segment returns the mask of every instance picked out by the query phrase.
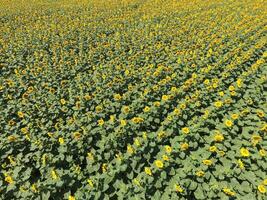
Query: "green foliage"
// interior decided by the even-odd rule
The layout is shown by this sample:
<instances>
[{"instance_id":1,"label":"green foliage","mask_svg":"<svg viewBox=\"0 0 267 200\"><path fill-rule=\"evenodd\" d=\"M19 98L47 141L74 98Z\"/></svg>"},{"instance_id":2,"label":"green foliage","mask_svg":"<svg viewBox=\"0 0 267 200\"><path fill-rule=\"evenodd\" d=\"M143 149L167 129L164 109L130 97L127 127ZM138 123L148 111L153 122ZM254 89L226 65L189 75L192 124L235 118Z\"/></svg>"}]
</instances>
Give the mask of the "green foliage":
<instances>
[{"instance_id":1,"label":"green foliage","mask_svg":"<svg viewBox=\"0 0 267 200\"><path fill-rule=\"evenodd\" d=\"M266 23L264 1L205 1L139 0L77 1L71 0L49 1L40 0L32 1L4 0L0 8L0 192L0 199L70 199L218 199L266 199L267 177L266 168L267 164L266 83L267 77L265 28Z\"/></svg>"}]
</instances>

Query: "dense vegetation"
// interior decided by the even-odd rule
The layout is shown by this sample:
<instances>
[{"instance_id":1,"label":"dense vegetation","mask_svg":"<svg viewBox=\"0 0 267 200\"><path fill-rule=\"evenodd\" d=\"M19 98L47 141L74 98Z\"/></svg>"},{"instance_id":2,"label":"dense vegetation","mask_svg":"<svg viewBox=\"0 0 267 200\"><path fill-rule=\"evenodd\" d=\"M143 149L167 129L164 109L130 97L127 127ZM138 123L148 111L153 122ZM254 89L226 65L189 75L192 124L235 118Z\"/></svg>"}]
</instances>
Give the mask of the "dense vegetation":
<instances>
[{"instance_id":1,"label":"dense vegetation","mask_svg":"<svg viewBox=\"0 0 267 200\"><path fill-rule=\"evenodd\" d=\"M65 199L71 200L98 199L238 199L246 200L266 199L267 179L267 125L266 121L267 101L267 63L266 38L267 10L263 0L190 0L92 0L88 1L60 0L56 1L48 0L0 0L0 168L0 199L48 199L52 200Z\"/></svg>"}]
</instances>

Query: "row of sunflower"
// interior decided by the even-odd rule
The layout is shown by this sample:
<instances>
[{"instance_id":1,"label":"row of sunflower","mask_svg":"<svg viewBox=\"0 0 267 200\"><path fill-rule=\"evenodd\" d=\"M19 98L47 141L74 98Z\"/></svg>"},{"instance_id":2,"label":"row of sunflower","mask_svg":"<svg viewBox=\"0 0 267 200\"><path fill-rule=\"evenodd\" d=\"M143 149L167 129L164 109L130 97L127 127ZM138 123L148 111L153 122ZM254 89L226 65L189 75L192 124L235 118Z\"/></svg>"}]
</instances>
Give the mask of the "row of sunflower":
<instances>
[{"instance_id":1,"label":"row of sunflower","mask_svg":"<svg viewBox=\"0 0 267 200\"><path fill-rule=\"evenodd\" d=\"M0 199L7 199L174 199L266 199L267 175L265 168L267 163L266 122L266 90L267 68L265 7L262 0L220 1L215 0L204 2L199 0L189 1L159 0L153 1L127 0L89 1L63 0L58 1L32 0L25 2L14 0L3 2L0 11L1 20L0 33L0 126L0 156L1 160L0 173Z\"/></svg>"}]
</instances>

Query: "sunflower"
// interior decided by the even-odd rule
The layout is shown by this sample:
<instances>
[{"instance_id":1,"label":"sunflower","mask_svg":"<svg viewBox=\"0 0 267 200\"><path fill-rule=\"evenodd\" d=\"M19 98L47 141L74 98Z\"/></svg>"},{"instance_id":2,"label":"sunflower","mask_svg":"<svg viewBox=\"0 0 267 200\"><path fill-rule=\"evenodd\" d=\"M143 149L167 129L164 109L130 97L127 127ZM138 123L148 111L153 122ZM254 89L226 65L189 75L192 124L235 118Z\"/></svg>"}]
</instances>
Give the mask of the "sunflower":
<instances>
[{"instance_id":1,"label":"sunflower","mask_svg":"<svg viewBox=\"0 0 267 200\"><path fill-rule=\"evenodd\" d=\"M212 165L213 162L211 160L207 159L205 160L203 160L203 164L208 166Z\"/></svg>"},{"instance_id":2,"label":"sunflower","mask_svg":"<svg viewBox=\"0 0 267 200\"><path fill-rule=\"evenodd\" d=\"M147 175L152 176L152 172L150 168L149 167L145 167L144 170Z\"/></svg>"},{"instance_id":3,"label":"sunflower","mask_svg":"<svg viewBox=\"0 0 267 200\"><path fill-rule=\"evenodd\" d=\"M266 189L264 185L263 184L259 184L261 185L258 185L258 191L263 194L266 193Z\"/></svg>"},{"instance_id":4,"label":"sunflower","mask_svg":"<svg viewBox=\"0 0 267 200\"><path fill-rule=\"evenodd\" d=\"M104 124L104 120L101 118L102 119L98 120L98 124L99 126L103 126Z\"/></svg>"},{"instance_id":5,"label":"sunflower","mask_svg":"<svg viewBox=\"0 0 267 200\"><path fill-rule=\"evenodd\" d=\"M5 180L8 184L12 184L14 181L12 177L11 176L7 176L6 175Z\"/></svg>"},{"instance_id":6,"label":"sunflower","mask_svg":"<svg viewBox=\"0 0 267 200\"><path fill-rule=\"evenodd\" d=\"M218 108L222 107L223 103L220 101L216 101L214 104L214 106Z\"/></svg>"},{"instance_id":7,"label":"sunflower","mask_svg":"<svg viewBox=\"0 0 267 200\"><path fill-rule=\"evenodd\" d=\"M196 176L201 177L205 175L205 172L203 171L197 171L196 174Z\"/></svg>"},{"instance_id":8,"label":"sunflower","mask_svg":"<svg viewBox=\"0 0 267 200\"><path fill-rule=\"evenodd\" d=\"M75 200L75 197L71 195L69 195L68 200Z\"/></svg>"},{"instance_id":9,"label":"sunflower","mask_svg":"<svg viewBox=\"0 0 267 200\"><path fill-rule=\"evenodd\" d=\"M64 144L64 138L62 137L61 136L58 140L60 144Z\"/></svg>"},{"instance_id":10,"label":"sunflower","mask_svg":"<svg viewBox=\"0 0 267 200\"><path fill-rule=\"evenodd\" d=\"M189 144L185 142L186 143L182 143L181 146L181 150L185 151L186 150L189 148Z\"/></svg>"},{"instance_id":11,"label":"sunflower","mask_svg":"<svg viewBox=\"0 0 267 200\"><path fill-rule=\"evenodd\" d=\"M162 169L164 166L163 162L160 160L156 160L155 163L156 167L160 169Z\"/></svg>"},{"instance_id":12,"label":"sunflower","mask_svg":"<svg viewBox=\"0 0 267 200\"><path fill-rule=\"evenodd\" d=\"M115 94L114 96L114 100L117 101L121 100L122 98L123 97L119 94Z\"/></svg>"},{"instance_id":13,"label":"sunflower","mask_svg":"<svg viewBox=\"0 0 267 200\"><path fill-rule=\"evenodd\" d=\"M210 148L209 146L209 151L212 152L216 152L217 148L216 146L211 146Z\"/></svg>"},{"instance_id":14,"label":"sunflower","mask_svg":"<svg viewBox=\"0 0 267 200\"><path fill-rule=\"evenodd\" d=\"M167 153L171 153L172 151L172 150L171 146L167 145L165 146L165 150Z\"/></svg>"},{"instance_id":15,"label":"sunflower","mask_svg":"<svg viewBox=\"0 0 267 200\"><path fill-rule=\"evenodd\" d=\"M150 107L146 106L143 110L145 112L149 112L150 111Z\"/></svg>"},{"instance_id":16,"label":"sunflower","mask_svg":"<svg viewBox=\"0 0 267 200\"><path fill-rule=\"evenodd\" d=\"M175 185L175 191L180 193L184 192L184 190L180 185L176 184Z\"/></svg>"},{"instance_id":17,"label":"sunflower","mask_svg":"<svg viewBox=\"0 0 267 200\"><path fill-rule=\"evenodd\" d=\"M231 118L234 120L238 119L239 115L237 114L233 114L232 113Z\"/></svg>"},{"instance_id":18,"label":"sunflower","mask_svg":"<svg viewBox=\"0 0 267 200\"><path fill-rule=\"evenodd\" d=\"M234 196L235 195L235 191L234 193L231 189L227 188L225 188L224 187L223 192L229 196Z\"/></svg>"},{"instance_id":19,"label":"sunflower","mask_svg":"<svg viewBox=\"0 0 267 200\"><path fill-rule=\"evenodd\" d=\"M163 95L162 98L163 101L167 101L169 99L168 95Z\"/></svg>"},{"instance_id":20,"label":"sunflower","mask_svg":"<svg viewBox=\"0 0 267 200\"><path fill-rule=\"evenodd\" d=\"M233 122L231 120L227 120L226 119L225 124L227 127L232 127L233 126Z\"/></svg>"},{"instance_id":21,"label":"sunflower","mask_svg":"<svg viewBox=\"0 0 267 200\"><path fill-rule=\"evenodd\" d=\"M241 156L245 157L249 157L250 154L248 149L247 149L243 147L240 149L240 152Z\"/></svg>"},{"instance_id":22,"label":"sunflower","mask_svg":"<svg viewBox=\"0 0 267 200\"><path fill-rule=\"evenodd\" d=\"M120 122L121 127L122 126L126 126L127 122L127 121L122 119Z\"/></svg>"},{"instance_id":23,"label":"sunflower","mask_svg":"<svg viewBox=\"0 0 267 200\"><path fill-rule=\"evenodd\" d=\"M188 127L184 127L183 126L182 131L184 134L188 134L190 131Z\"/></svg>"}]
</instances>

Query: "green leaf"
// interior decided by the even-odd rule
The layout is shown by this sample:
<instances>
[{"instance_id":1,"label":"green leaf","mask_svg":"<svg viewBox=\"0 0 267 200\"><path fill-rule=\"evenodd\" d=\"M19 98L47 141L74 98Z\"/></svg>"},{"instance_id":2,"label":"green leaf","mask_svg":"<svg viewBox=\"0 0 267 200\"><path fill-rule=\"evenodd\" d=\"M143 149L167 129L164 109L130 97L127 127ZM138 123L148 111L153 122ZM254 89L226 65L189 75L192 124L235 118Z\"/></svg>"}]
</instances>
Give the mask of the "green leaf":
<instances>
[{"instance_id":1,"label":"green leaf","mask_svg":"<svg viewBox=\"0 0 267 200\"><path fill-rule=\"evenodd\" d=\"M196 182L192 181L191 181L188 189L191 190L196 190L198 186L198 184Z\"/></svg>"},{"instance_id":2,"label":"green leaf","mask_svg":"<svg viewBox=\"0 0 267 200\"><path fill-rule=\"evenodd\" d=\"M205 195L204 195L202 186L199 185L195 191L194 194L197 200L198 199L205 199Z\"/></svg>"}]
</instances>

